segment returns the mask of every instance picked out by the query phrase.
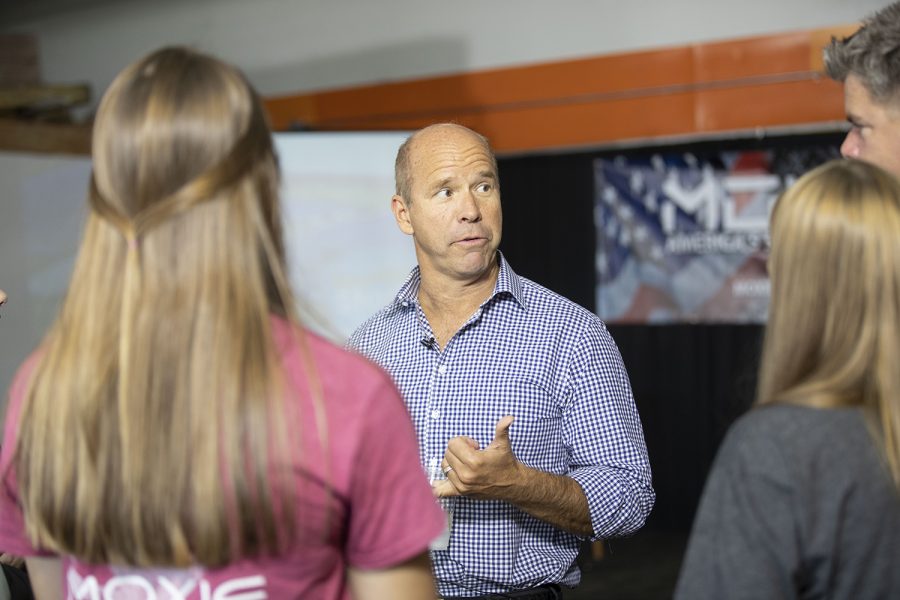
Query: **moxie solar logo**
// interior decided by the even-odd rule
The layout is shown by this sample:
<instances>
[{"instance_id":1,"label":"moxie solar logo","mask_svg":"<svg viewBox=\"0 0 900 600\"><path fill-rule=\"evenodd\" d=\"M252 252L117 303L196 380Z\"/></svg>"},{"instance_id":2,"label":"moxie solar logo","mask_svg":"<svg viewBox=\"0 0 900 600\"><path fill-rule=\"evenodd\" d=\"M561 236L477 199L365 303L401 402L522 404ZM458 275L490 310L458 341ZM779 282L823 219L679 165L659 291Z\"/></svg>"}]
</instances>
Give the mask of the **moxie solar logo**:
<instances>
[{"instance_id":1,"label":"moxie solar logo","mask_svg":"<svg viewBox=\"0 0 900 600\"><path fill-rule=\"evenodd\" d=\"M213 584L201 576L203 571L192 574L188 572L168 571L116 574L101 583L94 575L83 576L70 566L67 575L68 590L67 599L72 600L185 600L192 598L199 600L267 600L266 578L259 575L231 579Z\"/></svg>"}]
</instances>

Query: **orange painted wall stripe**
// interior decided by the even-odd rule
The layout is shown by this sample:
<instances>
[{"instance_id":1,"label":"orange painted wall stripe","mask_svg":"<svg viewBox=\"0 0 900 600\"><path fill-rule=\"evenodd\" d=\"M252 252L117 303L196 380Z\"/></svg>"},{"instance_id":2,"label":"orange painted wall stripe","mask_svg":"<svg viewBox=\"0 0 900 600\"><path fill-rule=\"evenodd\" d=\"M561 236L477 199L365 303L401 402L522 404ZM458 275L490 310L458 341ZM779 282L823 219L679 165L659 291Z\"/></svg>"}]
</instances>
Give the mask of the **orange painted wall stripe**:
<instances>
[{"instance_id":1,"label":"orange painted wall stripe","mask_svg":"<svg viewBox=\"0 0 900 600\"><path fill-rule=\"evenodd\" d=\"M357 87L266 99L266 105L275 130L286 130L299 125L318 130L382 130L415 129L436 121L454 120L488 135L498 153L597 145L646 138L697 135L758 128L829 123L844 120L841 86L822 75L821 49L832 36L843 37L853 32L857 26L840 27L589 58Z\"/></svg>"}]
</instances>

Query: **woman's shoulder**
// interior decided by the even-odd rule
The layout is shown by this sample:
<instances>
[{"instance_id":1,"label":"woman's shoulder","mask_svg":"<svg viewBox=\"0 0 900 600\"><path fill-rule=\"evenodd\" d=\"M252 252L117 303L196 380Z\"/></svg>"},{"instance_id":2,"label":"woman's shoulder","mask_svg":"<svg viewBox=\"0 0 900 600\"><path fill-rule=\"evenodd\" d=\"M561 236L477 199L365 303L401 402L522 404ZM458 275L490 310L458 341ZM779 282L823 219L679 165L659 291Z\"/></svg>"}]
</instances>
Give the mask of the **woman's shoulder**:
<instances>
[{"instance_id":1,"label":"woman's shoulder","mask_svg":"<svg viewBox=\"0 0 900 600\"><path fill-rule=\"evenodd\" d=\"M310 369L326 393L335 393L347 399L357 398L360 402L375 395L381 395L386 388L395 394L395 386L387 373L372 361L358 353L341 347L335 343L306 328L278 319L274 326L274 339L284 367L293 378L306 379Z\"/></svg>"},{"instance_id":2,"label":"woman's shoulder","mask_svg":"<svg viewBox=\"0 0 900 600\"><path fill-rule=\"evenodd\" d=\"M789 479L826 471L831 472L846 471L848 477L861 469L868 471L872 464L877 463L877 453L862 408L818 408L780 403L755 407L737 419L728 432L722 444L720 459L730 464L739 463L752 472L782 473Z\"/></svg>"},{"instance_id":3,"label":"woman's shoulder","mask_svg":"<svg viewBox=\"0 0 900 600\"><path fill-rule=\"evenodd\" d=\"M770 439L780 439L786 442L814 443L823 438L830 438L835 430L856 429L865 430L864 418L861 410L857 408L821 408L782 403L773 403L754 407L737 419L731 428L730 435L742 439L752 439L763 437Z\"/></svg>"},{"instance_id":4,"label":"woman's shoulder","mask_svg":"<svg viewBox=\"0 0 900 600\"><path fill-rule=\"evenodd\" d=\"M329 339L307 327L301 324L292 322L280 317L272 316L272 334L278 352L283 355L288 355L301 351L308 350L311 354L321 360L365 368L372 363L359 354L342 347L336 341Z\"/></svg>"}]
</instances>

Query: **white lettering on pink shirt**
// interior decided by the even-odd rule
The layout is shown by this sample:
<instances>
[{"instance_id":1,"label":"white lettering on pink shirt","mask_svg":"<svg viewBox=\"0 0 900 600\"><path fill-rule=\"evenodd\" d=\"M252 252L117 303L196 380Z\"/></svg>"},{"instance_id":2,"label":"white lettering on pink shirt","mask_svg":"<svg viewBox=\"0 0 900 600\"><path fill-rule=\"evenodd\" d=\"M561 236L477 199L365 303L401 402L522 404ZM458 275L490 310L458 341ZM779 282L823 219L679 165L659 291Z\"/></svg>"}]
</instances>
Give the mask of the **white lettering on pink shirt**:
<instances>
[{"instance_id":1,"label":"white lettering on pink shirt","mask_svg":"<svg viewBox=\"0 0 900 600\"><path fill-rule=\"evenodd\" d=\"M66 577L67 589L67 600L187 600L189 594L196 589L199 593L198 600L268 600L265 576L258 575L229 579L218 583L215 587L203 577L203 571L197 571L195 576L185 581L183 576L174 578L168 571L147 571L123 573L115 573L102 584L95 575L82 576L75 568L69 566Z\"/></svg>"}]
</instances>

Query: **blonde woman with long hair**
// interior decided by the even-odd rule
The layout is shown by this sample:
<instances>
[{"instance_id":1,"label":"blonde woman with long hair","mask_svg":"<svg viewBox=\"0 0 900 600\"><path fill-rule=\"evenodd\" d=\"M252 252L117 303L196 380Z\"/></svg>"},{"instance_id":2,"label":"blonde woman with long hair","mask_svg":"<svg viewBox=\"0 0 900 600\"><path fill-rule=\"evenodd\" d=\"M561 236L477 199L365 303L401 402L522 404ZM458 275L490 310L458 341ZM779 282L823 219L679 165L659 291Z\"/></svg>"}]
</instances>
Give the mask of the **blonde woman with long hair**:
<instances>
[{"instance_id":1,"label":"blonde woman with long hair","mask_svg":"<svg viewBox=\"0 0 900 600\"><path fill-rule=\"evenodd\" d=\"M771 221L772 248L769 263L772 295L758 382L757 406L732 426L715 461L697 513L675 598L836 598L871 599L900 598L900 387L900 185L894 177L874 165L848 160L830 162L801 177L777 202Z\"/></svg>"},{"instance_id":2,"label":"blonde woman with long hair","mask_svg":"<svg viewBox=\"0 0 900 600\"><path fill-rule=\"evenodd\" d=\"M214 598L425 599L435 595L426 548L446 525L418 463L415 437L402 401L388 377L363 359L336 347L299 327L285 271L279 204L277 159L259 98L236 68L188 49L167 47L135 62L116 77L99 105L92 142L93 170L86 227L70 285L58 318L39 349L21 368L11 389L0 467L4 487L0 499L0 549L25 556L38 598Z\"/></svg>"}]
</instances>

